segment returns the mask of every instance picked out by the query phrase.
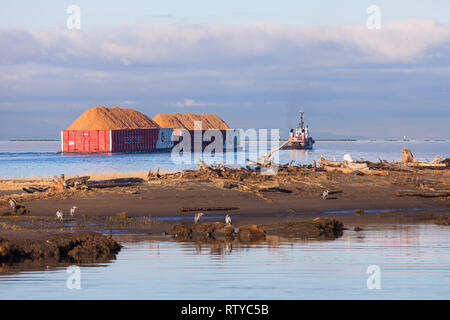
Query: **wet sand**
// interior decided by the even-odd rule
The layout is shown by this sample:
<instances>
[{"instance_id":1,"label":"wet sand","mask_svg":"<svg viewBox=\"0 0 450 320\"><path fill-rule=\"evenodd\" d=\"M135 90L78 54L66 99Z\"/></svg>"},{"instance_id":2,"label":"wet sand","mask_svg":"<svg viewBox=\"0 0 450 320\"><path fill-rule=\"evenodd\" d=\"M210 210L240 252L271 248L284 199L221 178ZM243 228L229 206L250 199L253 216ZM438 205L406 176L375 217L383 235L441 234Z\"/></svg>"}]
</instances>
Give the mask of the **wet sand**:
<instances>
[{"instance_id":1,"label":"wet sand","mask_svg":"<svg viewBox=\"0 0 450 320\"><path fill-rule=\"evenodd\" d=\"M408 191L450 190L450 169L440 170L421 170L413 173L391 171L387 176L365 175L358 175L336 172L325 172L310 168L301 168L270 176L252 175L243 177L235 176L230 178L216 177L211 173L200 170L190 172L181 178L173 174L145 182L132 187L122 187L86 190L62 190L36 194L25 194L18 190L6 190L3 186L0 196L0 216L8 211L7 199L13 197L22 205L31 211L31 217L55 219L55 211L62 210L67 216L71 206L77 206L77 216L86 219L106 219L124 211L129 218L150 217L155 223L144 228L155 234L161 231L165 231L177 222L176 218L193 219L195 212L181 212L181 208L192 207L236 207L240 209L228 211L235 226L251 223L257 224L280 221L309 219L323 216L340 219L346 224L356 225L369 223L427 221L443 216L450 216L450 197L396 197L397 192ZM219 220L226 215L227 211L207 211L204 217L215 216ZM320 196L325 188L331 192L325 200ZM360 208L364 213L359 215L352 212ZM279 189L290 192L278 192ZM0 222L5 222L2 216Z\"/></svg>"}]
</instances>

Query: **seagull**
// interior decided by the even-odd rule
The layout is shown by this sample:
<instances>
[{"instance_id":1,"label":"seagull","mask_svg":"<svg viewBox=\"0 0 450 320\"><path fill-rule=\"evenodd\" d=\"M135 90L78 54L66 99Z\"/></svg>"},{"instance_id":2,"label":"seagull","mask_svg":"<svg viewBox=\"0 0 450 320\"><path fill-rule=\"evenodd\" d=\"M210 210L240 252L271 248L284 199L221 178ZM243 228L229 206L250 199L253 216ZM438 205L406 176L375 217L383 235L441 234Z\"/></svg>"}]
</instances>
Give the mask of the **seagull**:
<instances>
[{"instance_id":1,"label":"seagull","mask_svg":"<svg viewBox=\"0 0 450 320\"><path fill-rule=\"evenodd\" d=\"M73 217L77 208L78 207L74 206L70 209L70 213L71 217Z\"/></svg>"},{"instance_id":2,"label":"seagull","mask_svg":"<svg viewBox=\"0 0 450 320\"><path fill-rule=\"evenodd\" d=\"M225 222L227 225L231 225L231 219L230 215L227 214L225 218Z\"/></svg>"},{"instance_id":3,"label":"seagull","mask_svg":"<svg viewBox=\"0 0 450 320\"><path fill-rule=\"evenodd\" d=\"M328 197L329 193L329 192L330 191L326 190L324 191L323 191L322 195L322 199L326 199Z\"/></svg>"},{"instance_id":4,"label":"seagull","mask_svg":"<svg viewBox=\"0 0 450 320\"><path fill-rule=\"evenodd\" d=\"M10 198L9 203L11 207L14 211L17 209L17 204L15 200L11 199Z\"/></svg>"},{"instance_id":5,"label":"seagull","mask_svg":"<svg viewBox=\"0 0 450 320\"><path fill-rule=\"evenodd\" d=\"M200 219L204 214L205 213L199 212L195 214L194 221L196 225Z\"/></svg>"},{"instance_id":6,"label":"seagull","mask_svg":"<svg viewBox=\"0 0 450 320\"><path fill-rule=\"evenodd\" d=\"M62 221L63 221L63 215L62 211L58 210L56 213L57 220L58 219Z\"/></svg>"}]
</instances>

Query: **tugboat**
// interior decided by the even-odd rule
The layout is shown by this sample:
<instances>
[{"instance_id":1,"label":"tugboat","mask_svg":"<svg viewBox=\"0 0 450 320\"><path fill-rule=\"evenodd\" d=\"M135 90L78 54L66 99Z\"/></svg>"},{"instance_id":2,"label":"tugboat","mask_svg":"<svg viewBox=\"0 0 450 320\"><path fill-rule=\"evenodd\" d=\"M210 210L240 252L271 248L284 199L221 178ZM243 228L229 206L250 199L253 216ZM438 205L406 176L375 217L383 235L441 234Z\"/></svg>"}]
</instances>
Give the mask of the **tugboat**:
<instances>
[{"instance_id":1,"label":"tugboat","mask_svg":"<svg viewBox=\"0 0 450 320\"><path fill-rule=\"evenodd\" d=\"M315 142L313 138L309 136L309 128L306 124L305 128L304 116L304 112L300 110L300 121L296 129L291 129L289 139L286 145L283 146L283 149L312 149Z\"/></svg>"}]
</instances>

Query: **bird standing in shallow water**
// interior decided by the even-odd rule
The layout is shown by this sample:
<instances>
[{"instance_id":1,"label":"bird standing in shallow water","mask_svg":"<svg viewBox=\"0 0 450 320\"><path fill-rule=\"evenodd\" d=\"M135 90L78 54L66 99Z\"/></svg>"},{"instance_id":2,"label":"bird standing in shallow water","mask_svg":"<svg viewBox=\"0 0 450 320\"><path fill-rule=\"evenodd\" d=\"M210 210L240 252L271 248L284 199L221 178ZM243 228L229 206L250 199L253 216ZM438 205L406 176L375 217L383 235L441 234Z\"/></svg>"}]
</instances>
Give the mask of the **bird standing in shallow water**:
<instances>
[{"instance_id":1,"label":"bird standing in shallow water","mask_svg":"<svg viewBox=\"0 0 450 320\"><path fill-rule=\"evenodd\" d=\"M9 203L11 207L14 211L17 209L17 204L15 200L11 199L10 198Z\"/></svg>"},{"instance_id":2,"label":"bird standing in shallow water","mask_svg":"<svg viewBox=\"0 0 450 320\"><path fill-rule=\"evenodd\" d=\"M204 214L205 213L199 212L195 214L194 221L196 225L200 219Z\"/></svg>"},{"instance_id":3,"label":"bird standing in shallow water","mask_svg":"<svg viewBox=\"0 0 450 320\"><path fill-rule=\"evenodd\" d=\"M74 206L70 209L70 213L71 217L73 217L77 208L78 207Z\"/></svg>"},{"instance_id":4,"label":"bird standing in shallow water","mask_svg":"<svg viewBox=\"0 0 450 320\"><path fill-rule=\"evenodd\" d=\"M225 218L225 222L227 225L231 225L231 219L230 215L227 214Z\"/></svg>"},{"instance_id":5,"label":"bird standing in shallow water","mask_svg":"<svg viewBox=\"0 0 450 320\"><path fill-rule=\"evenodd\" d=\"M322 195L322 199L326 199L328 197L329 193L329 192L330 191L326 190L324 191L323 191Z\"/></svg>"},{"instance_id":6,"label":"bird standing in shallow water","mask_svg":"<svg viewBox=\"0 0 450 320\"><path fill-rule=\"evenodd\" d=\"M63 221L63 215L62 211L58 210L56 213L57 220L58 219L62 221Z\"/></svg>"}]
</instances>

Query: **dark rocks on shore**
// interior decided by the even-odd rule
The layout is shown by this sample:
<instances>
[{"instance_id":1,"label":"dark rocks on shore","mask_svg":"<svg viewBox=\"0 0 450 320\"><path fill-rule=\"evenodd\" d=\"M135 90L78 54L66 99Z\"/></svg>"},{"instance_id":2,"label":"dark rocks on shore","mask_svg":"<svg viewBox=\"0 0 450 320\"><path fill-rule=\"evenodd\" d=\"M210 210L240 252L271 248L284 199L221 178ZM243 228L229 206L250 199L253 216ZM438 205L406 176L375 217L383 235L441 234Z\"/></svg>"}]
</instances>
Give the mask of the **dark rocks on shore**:
<instances>
[{"instance_id":1,"label":"dark rocks on shore","mask_svg":"<svg viewBox=\"0 0 450 320\"><path fill-rule=\"evenodd\" d=\"M286 222L259 226L266 231L268 235L273 235L291 238L314 239L334 239L342 236L344 227L342 222L335 219L316 218L312 221Z\"/></svg>"},{"instance_id":2,"label":"dark rocks on shore","mask_svg":"<svg viewBox=\"0 0 450 320\"><path fill-rule=\"evenodd\" d=\"M237 233L238 239L242 242L254 241L263 240L265 239L267 233L266 232L261 226L253 225L244 225L239 228Z\"/></svg>"},{"instance_id":3,"label":"dark rocks on shore","mask_svg":"<svg viewBox=\"0 0 450 320\"><path fill-rule=\"evenodd\" d=\"M17 216L28 215L30 214L30 210L25 208L25 206L19 205L18 204L16 210L9 211L3 214L3 216Z\"/></svg>"},{"instance_id":4,"label":"dark rocks on shore","mask_svg":"<svg viewBox=\"0 0 450 320\"><path fill-rule=\"evenodd\" d=\"M450 217L442 217L437 219L433 222L437 225L450 225Z\"/></svg>"},{"instance_id":5,"label":"dark rocks on shore","mask_svg":"<svg viewBox=\"0 0 450 320\"><path fill-rule=\"evenodd\" d=\"M95 262L105 262L115 258L116 255L120 250L122 246L110 238L99 233L91 232L73 232L75 233L55 234L39 233L37 237L34 233L29 241L25 235L22 240L14 240L6 238L0 238L0 263L12 263L27 260L48 260L60 262L80 263Z\"/></svg>"},{"instance_id":6,"label":"dark rocks on shore","mask_svg":"<svg viewBox=\"0 0 450 320\"><path fill-rule=\"evenodd\" d=\"M183 224L174 226L171 233L179 240L214 241L231 241L236 240L243 242L263 241L269 236L276 236L289 238L312 239L334 239L342 236L343 228L343 223L334 219L315 219L312 221L286 222L263 225L246 225L239 227L236 234L233 227L221 222L192 224Z\"/></svg>"},{"instance_id":7,"label":"dark rocks on shore","mask_svg":"<svg viewBox=\"0 0 450 320\"><path fill-rule=\"evenodd\" d=\"M234 231L233 227L222 222L215 222L211 223L207 222L195 224L183 224L174 226L171 233L175 235L178 239L207 240L233 240Z\"/></svg>"}]
</instances>

